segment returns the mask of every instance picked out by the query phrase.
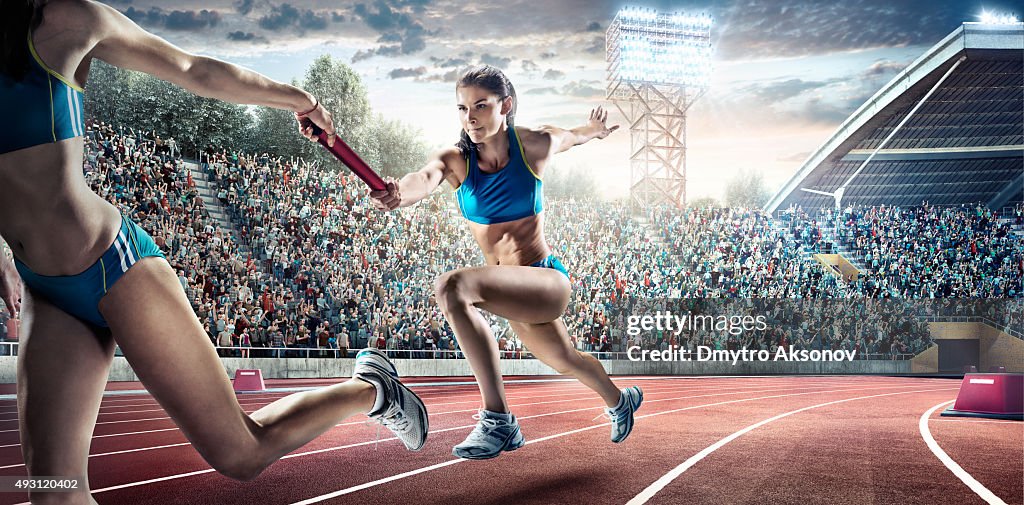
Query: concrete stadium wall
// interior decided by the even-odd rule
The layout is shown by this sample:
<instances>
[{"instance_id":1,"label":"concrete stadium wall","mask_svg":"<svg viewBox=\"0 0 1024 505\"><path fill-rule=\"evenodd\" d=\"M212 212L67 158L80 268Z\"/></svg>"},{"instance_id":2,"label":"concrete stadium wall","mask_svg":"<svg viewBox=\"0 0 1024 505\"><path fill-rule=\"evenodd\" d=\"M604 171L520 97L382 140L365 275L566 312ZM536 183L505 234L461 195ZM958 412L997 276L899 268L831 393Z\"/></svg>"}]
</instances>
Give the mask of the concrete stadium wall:
<instances>
[{"instance_id":1,"label":"concrete stadium wall","mask_svg":"<svg viewBox=\"0 0 1024 505\"><path fill-rule=\"evenodd\" d=\"M607 371L614 375L762 375L785 374L902 374L911 373L911 362L883 360L843 362L741 362L734 366L726 362L634 362L626 360L601 361ZM354 359L288 358L221 358L226 374L233 379L236 369L261 369L265 378L327 378L351 376ZM455 359L396 359L395 364L402 376L421 376L440 377L473 375L467 361ZM502 373L506 375L557 375L553 370L537 360L501 360ZM109 375L109 381L138 381L137 376L123 357L115 357ZM16 357L0 357L0 383L15 383Z\"/></svg>"},{"instance_id":2,"label":"concrete stadium wall","mask_svg":"<svg viewBox=\"0 0 1024 505\"><path fill-rule=\"evenodd\" d=\"M1009 372L1024 373L1024 341L986 324L977 322L928 322L929 331L934 340L951 339L979 340L979 372L987 372L991 367L1002 366ZM912 358L911 373L938 373L938 346L934 346Z\"/></svg>"},{"instance_id":3,"label":"concrete stadium wall","mask_svg":"<svg viewBox=\"0 0 1024 505\"><path fill-rule=\"evenodd\" d=\"M982 323L972 322L929 322L928 327L931 337L936 340L941 339L980 339L982 328L986 326Z\"/></svg>"},{"instance_id":4,"label":"concrete stadium wall","mask_svg":"<svg viewBox=\"0 0 1024 505\"><path fill-rule=\"evenodd\" d=\"M919 373L923 374L928 373L938 373L938 346L935 345L915 356L911 361L911 369L912 373Z\"/></svg>"},{"instance_id":5,"label":"concrete stadium wall","mask_svg":"<svg viewBox=\"0 0 1024 505\"><path fill-rule=\"evenodd\" d=\"M1001 366L1005 367L1007 372L1024 373L1024 340L1012 336L1000 330L987 325L981 325L980 336L980 372L988 372L992 367Z\"/></svg>"}]
</instances>

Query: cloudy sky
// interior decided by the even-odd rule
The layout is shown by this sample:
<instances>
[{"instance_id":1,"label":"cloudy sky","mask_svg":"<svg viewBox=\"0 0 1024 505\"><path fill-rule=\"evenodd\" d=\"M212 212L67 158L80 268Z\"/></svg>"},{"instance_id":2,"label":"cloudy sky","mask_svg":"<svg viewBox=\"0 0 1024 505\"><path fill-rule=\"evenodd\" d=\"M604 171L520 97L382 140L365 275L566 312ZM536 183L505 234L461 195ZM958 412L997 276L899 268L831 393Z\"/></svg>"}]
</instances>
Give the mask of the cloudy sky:
<instances>
[{"instance_id":1,"label":"cloudy sky","mask_svg":"<svg viewBox=\"0 0 1024 505\"><path fill-rule=\"evenodd\" d=\"M617 11L626 5L689 13L706 13L713 17L714 70L710 90L690 110L688 131L688 195L722 197L725 181L744 170L760 171L773 191L835 130L839 123L898 72L965 21L977 21L982 11L1013 12L1010 0L693 1L523 0L333 0L177 0L173 5L157 0L110 0L112 5L143 26L185 49L237 63L283 81L300 78L313 59L325 53L351 65L364 78L374 110L419 128L428 144L437 147L455 142L458 131L453 82L464 66L486 62L504 69L520 95L517 124L524 126L547 124L570 127L582 124L591 108L602 105L611 109L610 123L622 123L622 116L604 97L606 70L603 34ZM582 168L594 174L607 198L624 197L629 187L629 131L624 128L608 138L560 154L554 167Z\"/></svg>"}]
</instances>

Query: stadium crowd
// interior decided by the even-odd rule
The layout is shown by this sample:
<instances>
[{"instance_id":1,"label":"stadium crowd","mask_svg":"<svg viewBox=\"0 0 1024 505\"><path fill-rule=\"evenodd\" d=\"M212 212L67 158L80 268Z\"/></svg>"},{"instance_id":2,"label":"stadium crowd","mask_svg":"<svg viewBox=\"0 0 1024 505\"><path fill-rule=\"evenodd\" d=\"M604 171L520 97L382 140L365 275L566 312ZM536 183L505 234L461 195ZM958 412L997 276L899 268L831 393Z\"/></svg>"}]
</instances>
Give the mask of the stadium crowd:
<instances>
[{"instance_id":1,"label":"stadium crowd","mask_svg":"<svg viewBox=\"0 0 1024 505\"><path fill-rule=\"evenodd\" d=\"M564 317L574 344L582 351L623 353L631 344L651 348L705 345L719 349L771 349L791 345L799 349L846 349L881 355L917 353L932 345L925 327L900 304L870 305L872 299L1021 297L1022 244L985 209L857 208L811 217L796 208L782 224L760 210L711 208L696 209L652 208L638 218L623 204L570 200L550 200L545 209L548 242L569 269L574 294ZM446 271L483 262L448 189L411 208L385 214L372 210L362 183L344 171L319 169L305 162L208 148L199 161L231 223L227 226L207 212L194 177L170 138L166 142L151 132L121 131L103 123L88 123L84 173L92 188L148 230L167 256L207 333L225 356L346 356L348 350L372 346L414 357L457 357L458 344L432 298L434 278ZM735 335L722 331L654 332L631 336L626 333L628 316L663 309L674 300L700 304L700 311L770 314L768 331ZM839 238L863 255L868 272L848 281L829 273L800 249L821 243L827 223L841 222ZM521 356L525 349L501 319L488 316L504 357ZM993 319L1020 326L1004 311L987 311ZM771 300L766 308L749 303Z\"/></svg>"},{"instance_id":2,"label":"stadium crowd","mask_svg":"<svg viewBox=\"0 0 1024 505\"><path fill-rule=\"evenodd\" d=\"M874 207L848 206L840 212L830 208L823 209L813 218L799 208L789 210L791 231L806 246L814 247L821 240L823 227L835 231L834 236L862 260L866 273L849 282L850 290L857 295L876 297L923 298L1015 298L1021 296L1024 273L1024 241L1022 235L1013 233L1013 221L1001 220L989 209L982 206L936 207L925 202L911 209L885 205ZM1019 220L1020 208L1018 204L1014 218Z\"/></svg>"}]
</instances>

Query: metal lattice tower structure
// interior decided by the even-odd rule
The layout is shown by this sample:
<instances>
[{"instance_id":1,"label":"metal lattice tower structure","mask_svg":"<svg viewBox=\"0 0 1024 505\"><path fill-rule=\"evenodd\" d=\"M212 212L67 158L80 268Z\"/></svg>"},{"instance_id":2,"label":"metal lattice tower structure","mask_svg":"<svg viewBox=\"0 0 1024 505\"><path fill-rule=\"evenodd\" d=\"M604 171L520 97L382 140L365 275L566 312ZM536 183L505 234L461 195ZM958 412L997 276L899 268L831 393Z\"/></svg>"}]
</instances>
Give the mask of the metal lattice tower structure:
<instances>
[{"instance_id":1,"label":"metal lattice tower structure","mask_svg":"<svg viewBox=\"0 0 1024 505\"><path fill-rule=\"evenodd\" d=\"M711 18L705 15L694 16L677 13L659 13L653 10L627 7L619 11L606 32L606 51L608 79L607 98L613 102L629 123L631 139L630 161L631 167L630 195L633 205L647 206L668 202L680 208L686 203L686 112L708 89L711 71Z\"/></svg>"}]
</instances>

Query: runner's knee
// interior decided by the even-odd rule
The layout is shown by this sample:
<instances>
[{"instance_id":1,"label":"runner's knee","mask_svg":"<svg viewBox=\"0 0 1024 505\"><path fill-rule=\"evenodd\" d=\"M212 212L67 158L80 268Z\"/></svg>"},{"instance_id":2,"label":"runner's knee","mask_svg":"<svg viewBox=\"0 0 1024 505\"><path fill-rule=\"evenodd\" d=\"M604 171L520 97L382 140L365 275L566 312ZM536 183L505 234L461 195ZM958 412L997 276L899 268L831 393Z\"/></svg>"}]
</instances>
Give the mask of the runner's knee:
<instances>
[{"instance_id":1,"label":"runner's knee","mask_svg":"<svg viewBox=\"0 0 1024 505\"><path fill-rule=\"evenodd\" d=\"M435 298L439 307L443 312L448 313L465 308L469 305L469 298L467 295L466 279L462 272L456 271L444 273L435 280L434 287Z\"/></svg>"},{"instance_id":2,"label":"runner's knee","mask_svg":"<svg viewBox=\"0 0 1024 505\"><path fill-rule=\"evenodd\" d=\"M209 454L204 454L204 458L217 472L227 477L240 481L250 481L256 478L268 465L263 459L251 453L255 451L225 450L221 449Z\"/></svg>"},{"instance_id":3,"label":"runner's knee","mask_svg":"<svg viewBox=\"0 0 1024 505\"><path fill-rule=\"evenodd\" d=\"M262 434L250 427L248 432L227 437L236 442L231 442L222 438L212 439L205 442L197 440L192 441L194 446L208 463L219 473L227 477L241 481L249 481L257 477L273 460L267 457L261 449L260 439Z\"/></svg>"}]
</instances>

